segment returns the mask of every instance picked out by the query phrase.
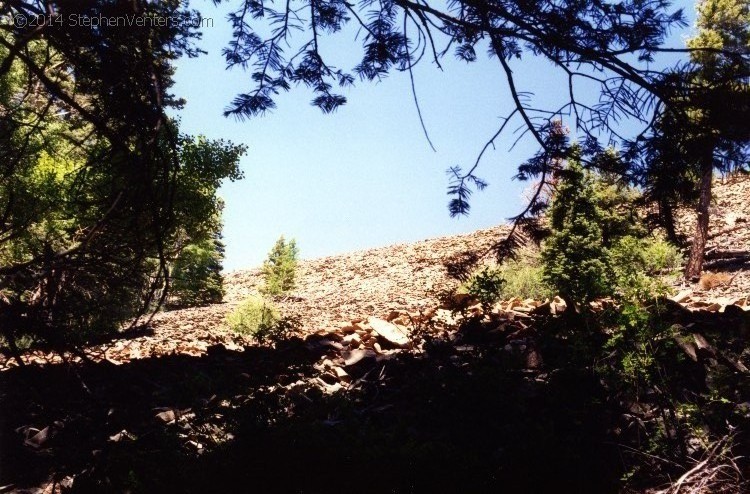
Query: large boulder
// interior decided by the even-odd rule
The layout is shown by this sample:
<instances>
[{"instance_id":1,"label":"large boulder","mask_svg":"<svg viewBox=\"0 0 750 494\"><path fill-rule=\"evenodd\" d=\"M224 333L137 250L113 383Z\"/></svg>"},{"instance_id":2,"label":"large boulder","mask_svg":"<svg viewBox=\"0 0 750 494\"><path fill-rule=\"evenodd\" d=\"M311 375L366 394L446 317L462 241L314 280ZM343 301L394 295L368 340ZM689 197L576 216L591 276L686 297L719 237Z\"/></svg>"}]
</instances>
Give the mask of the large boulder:
<instances>
[{"instance_id":1,"label":"large boulder","mask_svg":"<svg viewBox=\"0 0 750 494\"><path fill-rule=\"evenodd\" d=\"M388 343L399 348L404 348L409 346L410 342L406 328L400 327L385 320L374 317L369 317L368 322L372 328L373 332Z\"/></svg>"}]
</instances>

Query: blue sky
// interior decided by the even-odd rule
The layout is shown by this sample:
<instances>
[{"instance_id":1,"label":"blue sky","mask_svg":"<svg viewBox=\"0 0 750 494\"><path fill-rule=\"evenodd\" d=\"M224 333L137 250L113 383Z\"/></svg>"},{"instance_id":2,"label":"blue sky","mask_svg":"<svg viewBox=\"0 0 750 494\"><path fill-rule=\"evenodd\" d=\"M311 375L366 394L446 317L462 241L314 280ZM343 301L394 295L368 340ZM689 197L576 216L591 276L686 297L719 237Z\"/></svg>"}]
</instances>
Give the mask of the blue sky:
<instances>
[{"instance_id":1,"label":"blue sky","mask_svg":"<svg viewBox=\"0 0 750 494\"><path fill-rule=\"evenodd\" d=\"M209 53L196 59L182 59L177 62L175 94L188 102L179 114L182 132L247 144L249 151L241 163L245 180L225 184L220 191L226 205L224 212L225 271L247 268L260 264L279 235L296 239L303 259L451 234L462 233L499 224L522 208L522 192L529 184L511 180L518 164L535 152L535 144L528 138L509 151L514 138L510 133L484 159L478 174L491 185L473 196L471 214L467 217L449 218L446 169L456 164L468 169L487 140L513 107L499 65L483 58L470 65L447 56L441 71L426 59L413 70L423 115L437 152L432 151L424 137L413 101L408 74L395 72L379 83L358 82L353 89L344 92L349 102L332 115L325 115L310 105L311 92L300 87L278 97L276 111L242 123L222 116L222 111L236 94L251 89L250 72L226 71L221 51L231 36L224 4L219 10L206 1L192 5L214 20L214 27L205 27L199 46ZM534 92L541 101L558 99L566 88L546 62L527 58L513 66L520 87ZM357 46L351 33L342 33L327 40L324 50L344 69L356 64ZM675 4L684 8L691 23L694 16L693 3L683 0ZM680 45L680 33L676 33L671 44Z\"/></svg>"}]
</instances>

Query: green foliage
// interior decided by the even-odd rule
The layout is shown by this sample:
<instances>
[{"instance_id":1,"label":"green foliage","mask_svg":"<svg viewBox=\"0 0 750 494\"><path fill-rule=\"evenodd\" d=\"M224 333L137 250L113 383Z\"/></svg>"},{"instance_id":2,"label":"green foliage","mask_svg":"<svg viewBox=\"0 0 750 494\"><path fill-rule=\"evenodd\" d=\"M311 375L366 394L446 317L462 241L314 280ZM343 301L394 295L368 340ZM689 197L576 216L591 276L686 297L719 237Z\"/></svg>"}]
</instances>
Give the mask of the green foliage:
<instances>
[{"instance_id":1,"label":"green foliage","mask_svg":"<svg viewBox=\"0 0 750 494\"><path fill-rule=\"evenodd\" d=\"M221 302L224 296L223 279L221 273L224 247L220 239L210 239L187 245L179 254L172 267L172 298L168 304L173 307L189 307Z\"/></svg>"},{"instance_id":2,"label":"green foliage","mask_svg":"<svg viewBox=\"0 0 750 494\"><path fill-rule=\"evenodd\" d=\"M199 260L201 250L220 228L221 202L215 194L222 179L239 179L238 159L245 147L183 135L168 135L177 128L173 125L160 136L162 148L160 158L172 167L170 173L136 177L131 176L136 167L127 160L138 157L102 153L108 145L106 139L83 138L92 131L51 114L35 122L37 129L9 180L0 183L0 207L8 213L3 227L6 234L0 240L0 271L3 290L0 299L0 325L10 339L29 334L46 342L83 341L97 333L118 330L123 323L156 306L158 291L165 285L166 268L188 244L186 255L178 264L178 271ZM212 275L203 290L193 296L198 301L216 297L217 279ZM183 297L192 281L178 288L178 297ZM92 170L91 160L96 160L97 166Z\"/></svg>"},{"instance_id":3,"label":"green foliage","mask_svg":"<svg viewBox=\"0 0 750 494\"><path fill-rule=\"evenodd\" d=\"M498 270L489 266L485 266L478 272L473 275L468 281L465 289L468 294L475 298L486 308L491 306L502 298L501 294L505 281Z\"/></svg>"},{"instance_id":4,"label":"green foliage","mask_svg":"<svg viewBox=\"0 0 750 494\"><path fill-rule=\"evenodd\" d=\"M543 268L540 262L539 255L534 255L527 257L520 257L519 259L506 261L498 269L500 274L505 281L501 289L501 298L506 299L514 297L525 299L543 300L552 296L552 291L548 284L544 281L544 275Z\"/></svg>"},{"instance_id":5,"label":"green foliage","mask_svg":"<svg viewBox=\"0 0 750 494\"><path fill-rule=\"evenodd\" d=\"M19 351L24 351L30 349L34 344L34 340L31 336L27 335L22 335L16 339L12 343L4 336L0 333L0 349L6 349L14 347Z\"/></svg>"},{"instance_id":6,"label":"green foliage","mask_svg":"<svg viewBox=\"0 0 750 494\"><path fill-rule=\"evenodd\" d=\"M669 274L680 269L684 261L684 257L678 248L664 239L649 237L643 243L643 255L644 269L649 273L653 275L664 274Z\"/></svg>"},{"instance_id":7,"label":"green foliage","mask_svg":"<svg viewBox=\"0 0 750 494\"><path fill-rule=\"evenodd\" d=\"M523 299L545 300L553 295L553 291L544 280L543 271L538 252L523 251L516 259L508 260L498 266L485 266L471 276L468 281L459 288L460 292L470 294L484 305L489 306L500 300L505 300L516 297Z\"/></svg>"},{"instance_id":8,"label":"green foliage","mask_svg":"<svg viewBox=\"0 0 750 494\"><path fill-rule=\"evenodd\" d=\"M169 26L156 23L115 30L81 27L72 38L66 29L23 33L4 29L0 39L0 147L0 212L0 331L12 342L27 334L39 341L58 345L83 341L98 332L119 330L123 324L159 306L171 264L186 245L210 239L218 229L220 203L215 192L223 179L239 179L238 159L245 147L180 134L178 124L167 117L167 110L181 107L182 102L169 94L173 72L172 61L183 55L197 55L190 42L199 35L190 23ZM132 14L168 18L189 13L180 2L122 3L93 2L84 7L73 3L56 4L53 10L60 20L85 12L87 16ZM19 12L29 12L19 3Z\"/></svg>"},{"instance_id":9,"label":"green foliage","mask_svg":"<svg viewBox=\"0 0 750 494\"><path fill-rule=\"evenodd\" d=\"M263 265L262 271L265 277L265 284L261 290L263 293L273 297L283 295L294 289L295 283L296 272L298 261L298 249L294 239L287 242L282 235L277 241L272 249Z\"/></svg>"},{"instance_id":10,"label":"green foliage","mask_svg":"<svg viewBox=\"0 0 750 494\"><path fill-rule=\"evenodd\" d=\"M750 46L750 7L745 0L703 0L698 2L697 35L688 41L688 46L692 48L708 48L721 49L737 53L745 52ZM694 61L700 64L704 72L713 75L720 69L737 63L737 59L733 60L724 54L708 51L696 51L690 55ZM737 66L729 68L736 71Z\"/></svg>"},{"instance_id":11,"label":"green foliage","mask_svg":"<svg viewBox=\"0 0 750 494\"><path fill-rule=\"evenodd\" d=\"M272 303L259 296L251 296L238 306L227 318L227 322L233 331L251 336L260 341L273 336L280 327L281 318L279 313Z\"/></svg>"},{"instance_id":12,"label":"green foliage","mask_svg":"<svg viewBox=\"0 0 750 494\"><path fill-rule=\"evenodd\" d=\"M599 174L590 173L595 205L598 211L600 226L602 230L602 241L607 248L618 238L626 236L644 237L647 233L643 222L634 206L640 195L638 191L623 182L621 177L611 174L597 173ZM612 155L609 159L616 160L620 158L611 150L603 154Z\"/></svg>"},{"instance_id":13,"label":"green foliage","mask_svg":"<svg viewBox=\"0 0 750 494\"><path fill-rule=\"evenodd\" d=\"M552 236L543 248L544 276L579 304L605 294L613 297L613 303L597 313L587 311L584 317L566 321L558 334L565 338L564 344L556 349L567 353L559 365L569 365L576 370L594 363L594 369L607 394L614 402L627 404L630 410L639 410L639 419L630 421L625 429L630 431L617 440L647 454L630 463L625 478L629 483L647 477L675 475L666 464L652 462L649 458L665 458L674 465L687 463L688 450L722 437L741 421L733 410L732 400L739 396L738 374L730 368L690 360L681 347L691 347L695 336L690 329L671 323L662 298L669 293L671 277L676 275L683 261L678 249L662 239L647 235L638 227L639 221L628 206L638 195L626 189L617 190L607 178L584 172L574 161L563 175L553 201L551 220ZM724 352L731 351L734 345L722 331L722 336L711 339ZM586 255L592 255L597 262L595 270L586 264ZM584 249L586 241L590 244L584 256L575 249ZM695 378L704 375L705 382Z\"/></svg>"},{"instance_id":14,"label":"green foliage","mask_svg":"<svg viewBox=\"0 0 750 494\"><path fill-rule=\"evenodd\" d=\"M632 145L631 153L639 155L638 164L633 168L648 200L658 206L655 218L666 229L671 240L678 241L674 210L679 206L699 207L696 230L704 230L708 224L712 174L715 169L723 173L747 170L750 129L750 121L747 117L750 107L750 87L747 76L750 70L750 59L747 55L750 47L750 7L746 0L697 0L696 34L687 41L692 63L686 64L677 72L666 75L665 81L676 87L681 86L691 89L675 92L670 101L655 117L650 134ZM687 267L687 277L699 276L704 254L703 241L694 237L693 247Z\"/></svg>"},{"instance_id":15,"label":"green foliage","mask_svg":"<svg viewBox=\"0 0 750 494\"><path fill-rule=\"evenodd\" d=\"M553 199L550 215L551 237L543 244L542 259L544 279L564 297L581 304L603 296L616 295L628 301L642 301L666 294L667 288L664 278L681 266L682 257L674 246L659 238L647 236L641 220L633 206L639 197L637 191L616 181L612 176L585 171L573 158L562 172Z\"/></svg>"},{"instance_id":16,"label":"green foliage","mask_svg":"<svg viewBox=\"0 0 750 494\"><path fill-rule=\"evenodd\" d=\"M562 298L581 304L611 293L611 283L606 249L603 240L603 231L601 225L603 221L601 210L597 207L595 191L591 175L584 171L580 163L576 159L572 159L561 173L561 179L555 192L549 215L552 233L543 246L541 255L544 269L544 281L555 288Z\"/></svg>"},{"instance_id":17,"label":"green foliage","mask_svg":"<svg viewBox=\"0 0 750 494\"><path fill-rule=\"evenodd\" d=\"M619 295L623 298L632 302L643 301L666 295L668 291L667 279L682 265L682 257L678 249L664 240L650 237L644 238L638 238L631 236L626 236L619 239L608 252L610 265L614 275L613 279Z\"/></svg>"}]
</instances>

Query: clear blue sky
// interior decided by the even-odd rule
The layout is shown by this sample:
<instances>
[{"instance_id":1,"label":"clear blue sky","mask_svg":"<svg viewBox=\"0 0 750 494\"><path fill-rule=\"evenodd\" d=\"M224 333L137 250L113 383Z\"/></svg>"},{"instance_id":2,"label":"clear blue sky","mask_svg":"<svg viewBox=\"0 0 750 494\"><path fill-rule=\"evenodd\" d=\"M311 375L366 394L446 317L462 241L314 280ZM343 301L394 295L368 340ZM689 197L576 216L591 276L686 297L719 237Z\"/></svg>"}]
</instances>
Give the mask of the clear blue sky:
<instances>
[{"instance_id":1,"label":"clear blue sky","mask_svg":"<svg viewBox=\"0 0 750 494\"><path fill-rule=\"evenodd\" d=\"M528 184L510 180L519 164L537 149L529 138L510 151L512 136L500 141L495 151L487 153L477 174L491 185L473 196L471 215L457 219L449 217L446 168L457 164L468 169L489 137L499 128L501 116L508 114L512 106L499 65L483 58L470 65L446 56L442 72L426 59L413 70L423 115L437 152L432 151L423 135L411 94L408 73L394 73L378 84L360 82L344 93L350 101L331 116L310 105L311 92L301 87L277 98L277 110L262 117L242 122L221 115L235 94L251 89L250 72L227 71L220 51L231 37L224 4L219 10L206 1L192 4L215 23L205 28L199 46L209 53L196 59L178 60L174 93L188 102L180 114L182 132L245 143L250 150L240 163L246 179L224 185L219 192L226 204L224 213L225 271L258 266L279 235L296 238L303 259L463 232L496 225L518 212L522 205L522 191ZM519 85L542 101L560 98L566 85L554 77L550 64L528 58L513 65ZM323 50L346 69L356 64L357 46L350 32L329 39ZM675 4L684 8L690 23L694 20L693 3L683 0ZM681 45L680 33L675 33L673 45Z\"/></svg>"}]
</instances>

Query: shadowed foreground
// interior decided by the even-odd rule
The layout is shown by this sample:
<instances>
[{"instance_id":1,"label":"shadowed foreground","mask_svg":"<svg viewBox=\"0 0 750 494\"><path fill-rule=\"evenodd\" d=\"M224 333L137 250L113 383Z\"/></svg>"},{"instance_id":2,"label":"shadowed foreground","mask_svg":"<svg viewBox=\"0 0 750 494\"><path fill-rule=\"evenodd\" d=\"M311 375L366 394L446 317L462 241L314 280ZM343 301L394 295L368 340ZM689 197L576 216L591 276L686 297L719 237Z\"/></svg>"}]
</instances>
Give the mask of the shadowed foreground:
<instances>
[{"instance_id":1,"label":"shadowed foreground","mask_svg":"<svg viewBox=\"0 0 750 494\"><path fill-rule=\"evenodd\" d=\"M312 365L322 355L295 338L276 349L247 347L244 352L231 352L218 345L201 358L178 355L144 359L118 366L105 362L69 367L60 365L14 369L1 373L3 408L0 484L22 489L60 480L62 491L89 492L490 492L615 492L620 463L616 447L605 441L607 414L601 406L600 389L590 376L555 373L550 376L519 368L509 357L496 349L437 343L424 355L405 354L352 369L355 386L328 396L317 387L303 384L315 371Z\"/></svg>"}]
</instances>

